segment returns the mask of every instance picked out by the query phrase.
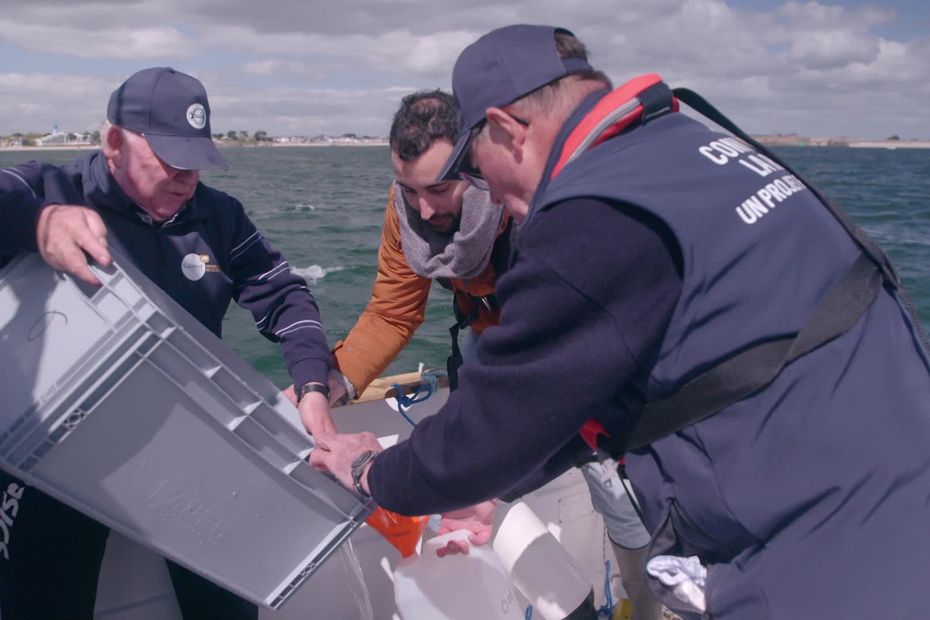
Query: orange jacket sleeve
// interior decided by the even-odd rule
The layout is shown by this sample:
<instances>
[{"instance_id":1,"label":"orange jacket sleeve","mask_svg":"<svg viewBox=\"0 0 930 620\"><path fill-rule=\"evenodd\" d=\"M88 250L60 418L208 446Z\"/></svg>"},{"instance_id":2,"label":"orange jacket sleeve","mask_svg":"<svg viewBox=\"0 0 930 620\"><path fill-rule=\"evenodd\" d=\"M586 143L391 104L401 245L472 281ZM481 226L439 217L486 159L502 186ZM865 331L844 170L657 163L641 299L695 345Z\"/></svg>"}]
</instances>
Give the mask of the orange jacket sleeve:
<instances>
[{"instance_id":1,"label":"orange jacket sleeve","mask_svg":"<svg viewBox=\"0 0 930 620\"><path fill-rule=\"evenodd\" d=\"M333 351L337 368L355 385L357 395L362 393L371 381L380 375L410 340L414 332L423 322L430 288L431 280L413 273L406 260L401 243L399 219L393 206L394 190L392 185L389 195L378 258L378 271L367 306L344 340L338 342Z\"/></svg>"}]
</instances>

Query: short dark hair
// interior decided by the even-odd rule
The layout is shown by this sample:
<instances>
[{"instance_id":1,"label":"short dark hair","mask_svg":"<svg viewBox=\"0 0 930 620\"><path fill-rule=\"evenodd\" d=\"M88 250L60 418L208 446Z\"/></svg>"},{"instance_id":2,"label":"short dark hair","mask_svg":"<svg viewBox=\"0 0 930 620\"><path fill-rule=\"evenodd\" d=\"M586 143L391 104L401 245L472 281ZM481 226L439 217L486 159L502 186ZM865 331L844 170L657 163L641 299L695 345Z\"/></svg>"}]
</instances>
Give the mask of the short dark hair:
<instances>
[{"instance_id":1,"label":"short dark hair","mask_svg":"<svg viewBox=\"0 0 930 620\"><path fill-rule=\"evenodd\" d=\"M390 148L403 161L412 161L430 148L435 140L444 139L455 145L458 132L457 107L453 96L439 89L419 91L404 97L400 107L394 116L390 132Z\"/></svg>"},{"instance_id":2,"label":"short dark hair","mask_svg":"<svg viewBox=\"0 0 930 620\"><path fill-rule=\"evenodd\" d=\"M588 60L588 54L586 46L575 35L563 30L555 32L556 48L561 58L565 59L572 58L579 58L584 60ZM612 88L611 80L601 71L593 69L573 74L582 79L600 81L608 88Z\"/></svg>"}]
</instances>

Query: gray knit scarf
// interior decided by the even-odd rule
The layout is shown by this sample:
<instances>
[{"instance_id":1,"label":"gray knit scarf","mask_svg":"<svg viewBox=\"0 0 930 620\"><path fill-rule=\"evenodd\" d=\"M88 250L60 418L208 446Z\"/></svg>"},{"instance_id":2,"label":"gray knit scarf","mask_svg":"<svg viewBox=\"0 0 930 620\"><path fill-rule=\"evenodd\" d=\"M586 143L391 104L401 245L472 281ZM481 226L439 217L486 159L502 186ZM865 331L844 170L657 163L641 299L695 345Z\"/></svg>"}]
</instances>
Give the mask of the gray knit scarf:
<instances>
[{"instance_id":1,"label":"gray knit scarf","mask_svg":"<svg viewBox=\"0 0 930 620\"><path fill-rule=\"evenodd\" d=\"M394 207L399 219L402 245L406 261L414 272L423 277L469 279L477 276L485 269L489 261L503 215L503 206L491 203L489 194L470 186L463 194L461 216L458 230L451 234L439 234L426 222L421 219L418 212L406 204L401 188L395 182L394 186L395 194Z\"/></svg>"}]
</instances>

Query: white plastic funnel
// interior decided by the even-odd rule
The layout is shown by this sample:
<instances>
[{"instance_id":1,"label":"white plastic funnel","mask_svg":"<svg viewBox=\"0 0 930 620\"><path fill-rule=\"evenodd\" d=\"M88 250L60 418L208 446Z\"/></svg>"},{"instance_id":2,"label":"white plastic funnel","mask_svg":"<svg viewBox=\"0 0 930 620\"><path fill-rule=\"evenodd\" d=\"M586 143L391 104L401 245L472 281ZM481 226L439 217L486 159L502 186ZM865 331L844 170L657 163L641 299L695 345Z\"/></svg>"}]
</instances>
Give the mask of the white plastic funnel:
<instances>
[{"instance_id":1,"label":"white plastic funnel","mask_svg":"<svg viewBox=\"0 0 930 620\"><path fill-rule=\"evenodd\" d=\"M573 558L550 532L533 511L522 501L512 506L500 525L493 543L493 547L511 580L516 587L531 604L534 610L546 620L563 620L584 603L592 588Z\"/></svg>"}]
</instances>

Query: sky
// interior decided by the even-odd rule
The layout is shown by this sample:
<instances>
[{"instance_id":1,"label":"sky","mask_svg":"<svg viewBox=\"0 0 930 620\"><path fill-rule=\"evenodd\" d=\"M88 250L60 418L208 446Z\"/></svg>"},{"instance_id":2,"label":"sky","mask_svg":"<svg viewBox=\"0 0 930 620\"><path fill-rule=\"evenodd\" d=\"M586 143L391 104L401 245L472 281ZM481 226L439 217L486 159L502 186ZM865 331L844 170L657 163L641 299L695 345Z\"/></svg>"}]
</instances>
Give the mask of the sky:
<instances>
[{"instance_id":1,"label":"sky","mask_svg":"<svg viewBox=\"0 0 930 620\"><path fill-rule=\"evenodd\" d=\"M926 0L771 2L760 0L526 0L453 2L448 0L345 0L325 3L311 0L0 0L0 135L31 131L86 131L100 127L109 94L130 74L145 67L169 65L200 78L209 92L212 132L263 130L272 135L359 134L385 137L401 96L423 88L450 88L450 73L459 51L486 32L511 23L543 23L569 28L588 46L590 64L605 71L617 85L641 73L658 72L670 85L693 88L752 134L796 133L805 136L880 139L890 136L930 139L930 3Z\"/></svg>"}]
</instances>

